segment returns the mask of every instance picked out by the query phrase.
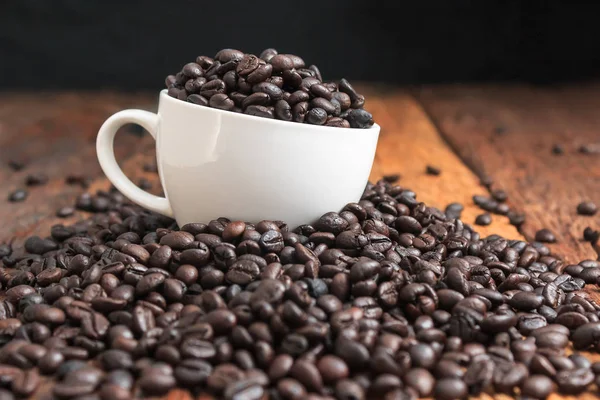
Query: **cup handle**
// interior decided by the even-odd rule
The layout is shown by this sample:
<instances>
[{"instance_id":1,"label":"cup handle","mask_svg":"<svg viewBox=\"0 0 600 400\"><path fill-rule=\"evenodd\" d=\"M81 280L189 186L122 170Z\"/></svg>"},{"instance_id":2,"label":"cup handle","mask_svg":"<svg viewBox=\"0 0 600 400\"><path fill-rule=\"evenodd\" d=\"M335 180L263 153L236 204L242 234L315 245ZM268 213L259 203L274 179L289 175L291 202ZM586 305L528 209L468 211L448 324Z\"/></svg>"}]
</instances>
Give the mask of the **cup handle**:
<instances>
[{"instance_id":1,"label":"cup handle","mask_svg":"<svg viewBox=\"0 0 600 400\"><path fill-rule=\"evenodd\" d=\"M96 143L97 156L101 167L105 174L118 190L133 202L152 211L171 217L173 217L173 213L169 201L165 198L151 194L137 187L123 172L118 165L114 153L114 138L118 129L125 124L132 123L139 125L146 129L156 141L156 135L158 124L158 115L147 111L131 109L118 112L106 120L99 130Z\"/></svg>"}]
</instances>

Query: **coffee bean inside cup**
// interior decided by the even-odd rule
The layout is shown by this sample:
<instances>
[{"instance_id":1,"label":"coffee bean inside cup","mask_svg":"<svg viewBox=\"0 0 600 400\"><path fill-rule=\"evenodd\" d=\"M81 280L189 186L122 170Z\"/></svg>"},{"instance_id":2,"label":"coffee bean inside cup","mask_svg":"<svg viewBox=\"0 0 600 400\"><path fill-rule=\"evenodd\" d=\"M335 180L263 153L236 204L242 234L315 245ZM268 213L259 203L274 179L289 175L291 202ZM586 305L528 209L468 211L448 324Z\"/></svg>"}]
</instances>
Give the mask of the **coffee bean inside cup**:
<instances>
[{"instance_id":1,"label":"coffee bean inside cup","mask_svg":"<svg viewBox=\"0 0 600 400\"><path fill-rule=\"evenodd\" d=\"M314 64L307 67L304 60L299 56L290 54L280 54L274 49L267 49L258 56L231 49L222 49L214 57L200 56L193 62L188 63L176 74L167 76L165 83L170 97L198 105L265 118L333 127L354 128L369 128L374 124L372 115L364 109L365 97L357 92L347 80L343 79L338 82L324 82L318 68Z\"/></svg>"}]
</instances>

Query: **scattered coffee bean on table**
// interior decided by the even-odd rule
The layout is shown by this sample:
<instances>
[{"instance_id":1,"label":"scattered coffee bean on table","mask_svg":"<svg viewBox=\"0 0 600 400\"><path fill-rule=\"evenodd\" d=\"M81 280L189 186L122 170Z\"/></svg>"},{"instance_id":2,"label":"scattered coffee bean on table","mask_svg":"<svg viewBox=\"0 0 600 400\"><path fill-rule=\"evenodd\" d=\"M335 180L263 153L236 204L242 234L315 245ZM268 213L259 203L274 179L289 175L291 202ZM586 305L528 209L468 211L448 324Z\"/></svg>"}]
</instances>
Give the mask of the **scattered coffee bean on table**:
<instances>
[{"instance_id":1,"label":"scattered coffee bean on table","mask_svg":"<svg viewBox=\"0 0 600 400\"><path fill-rule=\"evenodd\" d=\"M556 242L556 238L553 232L548 229L544 228L539 230L538 230L535 235L535 240L539 242L546 243L552 243Z\"/></svg>"},{"instance_id":2,"label":"scattered coffee bean on table","mask_svg":"<svg viewBox=\"0 0 600 400\"><path fill-rule=\"evenodd\" d=\"M415 193L384 180L368 185L360 201L323 215L318 221L292 229L282 221L261 221L255 224L223 218L178 227L174 221L129 203L115 190L79 196L76 207L95 213L71 225L53 225L49 237L30 236L19 249L7 244L0 245L0 398L27 397L39 387L43 377L52 381L48 388L54 398L124 399L163 396L175 387L191 391L191 395L228 399L414 399L421 397L456 399L494 393L542 399L555 390L573 396L592 389L600 377L600 363L592 363L577 352L600 350L600 306L584 289L585 283L596 284L600 278L600 261L588 260L568 265L542 244L507 239L495 234L484 238L457 217L463 206L450 204L445 213L417 201Z\"/></svg>"},{"instance_id":3,"label":"scattered coffee bean on table","mask_svg":"<svg viewBox=\"0 0 600 400\"><path fill-rule=\"evenodd\" d=\"M600 238L600 231L592 229L591 227L586 227L584 230L583 234L584 240L585 240L594 244L598 242Z\"/></svg>"},{"instance_id":4,"label":"scattered coffee bean on table","mask_svg":"<svg viewBox=\"0 0 600 400\"><path fill-rule=\"evenodd\" d=\"M427 165L426 168L426 173L429 175L437 176L441 174L441 169L437 167L429 165Z\"/></svg>"},{"instance_id":5,"label":"scattered coffee bean on table","mask_svg":"<svg viewBox=\"0 0 600 400\"><path fill-rule=\"evenodd\" d=\"M577 213L581 215L590 216L592 216L596 214L598 210L598 208L596 204L590 201L586 201L579 203L577 207Z\"/></svg>"},{"instance_id":6,"label":"scattered coffee bean on table","mask_svg":"<svg viewBox=\"0 0 600 400\"><path fill-rule=\"evenodd\" d=\"M464 206L462 204L458 203L454 202L456 203L450 203L445 209L445 214L448 219L459 219L461 216L462 211L464 210Z\"/></svg>"},{"instance_id":7,"label":"scattered coffee bean on table","mask_svg":"<svg viewBox=\"0 0 600 400\"><path fill-rule=\"evenodd\" d=\"M525 221L526 219L525 214L523 213L518 212L514 211L509 211L507 215L509 218L509 223L517 227L521 226Z\"/></svg>"},{"instance_id":8,"label":"scattered coffee bean on table","mask_svg":"<svg viewBox=\"0 0 600 400\"><path fill-rule=\"evenodd\" d=\"M154 162L150 162L152 163L145 163L143 166L143 170L146 172L154 173L158 173L158 167L156 163Z\"/></svg>"},{"instance_id":9,"label":"scattered coffee bean on table","mask_svg":"<svg viewBox=\"0 0 600 400\"><path fill-rule=\"evenodd\" d=\"M24 169L27 165L27 164L25 161L21 160L9 160L8 162L8 166L14 171L20 171Z\"/></svg>"},{"instance_id":10,"label":"scattered coffee bean on table","mask_svg":"<svg viewBox=\"0 0 600 400\"><path fill-rule=\"evenodd\" d=\"M502 126L498 126L494 128L494 133L499 136L501 136L505 135L508 131L508 130L506 127Z\"/></svg>"},{"instance_id":11,"label":"scattered coffee bean on table","mask_svg":"<svg viewBox=\"0 0 600 400\"><path fill-rule=\"evenodd\" d=\"M148 179L144 178L140 178L137 185L140 188L144 190L149 190L152 188L152 184Z\"/></svg>"},{"instance_id":12,"label":"scattered coffee bean on table","mask_svg":"<svg viewBox=\"0 0 600 400\"><path fill-rule=\"evenodd\" d=\"M556 155L560 155L564 154L564 148L563 146L559 144L554 144L552 148L552 153Z\"/></svg>"},{"instance_id":13,"label":"scattered coffee bean on table","mask_svg":"<svg viewBox=\"0 0 600 400\"><path fill-rule=\"evenodd\" d=\"M504 202L508 199L508 195L507 194L504 190L500 189L496 189L491 192L492 197L497 201L500 202Z\"/></svg>"},{"instance_id":14,"label":"scattered coffee bean on table","mask_svg":"<svg viewBox=\"0 0 600 400\"><path fill-rule=\"evenodd\" d=\"M8 199L8 201L13 202L19 202L23 201L28 197L28 193L26 190L22 189L17 189L9 194Z\"/></svg>"},{"instance_id":15,"label":"scattered coffee bean on table","mask_svg":"<svg viewBox=\"0 0 600 400\"><path fill-rule=\"evenodd\" d=\"M401 176L400 174L389 174L391 175L387 175L383 176L383 180L390 183L395 183L400 180Z\"/></svg>"},{"instance_id":16,"label":"scattered coffee bean on table","mask_svg":"<svg viewBox=\"0 0 600 400\"><path fill-rule=\"evenodd\" d=\"M214 57L200 56L193 62L186 64L181 71L174 75L170 75L164 80L169 96L198 105L261 117L286 121L334 127L355 128L370 128L374 122L371 114L364 110L365 97L357 92L347 80L343 79L338 82L324 82L318 67L311 65L307 67L303 59L298 56L290 54L280 54L274 49L267 49L258 56L231 49L222 49Z\"/></svg>"},{"instance_id":17,"label":"scattered coffee bean on table","mask_svg":"<svg viewBox=\"0 0 600 400\"><path fill-rule=\"evenodd\" d=\"M490 225L492 221L492 218L490 214L488 213L484 213L479 215L478 215L475 220L475 224L477 225L484 226Z\"/></svg>"},{"instance_id":18,"label":"scattered coffee bean on table","mask_svg":"<svg viewBox=\"0 0 600 400\"><path fill-rule=\"evenodd\" d=\"M31 174L27 176L25 180L25 184L28 186L39 186L44 185L49 182L49 178L46 174L42 173L34 173L36 174Z\"/></svg>"},{"instance_id":19,"label":"scattered coffee bean on table","mask_svg":"<svg viewBox=\"0 0 600 400\"><path fill-rule=\"evenodd\" d=\"M91 184L92 180L92 178L81 175L68 175L65 180L66 184L71 185L78 185L84 188L88 188Z\"/></svg>"}]
</instances>

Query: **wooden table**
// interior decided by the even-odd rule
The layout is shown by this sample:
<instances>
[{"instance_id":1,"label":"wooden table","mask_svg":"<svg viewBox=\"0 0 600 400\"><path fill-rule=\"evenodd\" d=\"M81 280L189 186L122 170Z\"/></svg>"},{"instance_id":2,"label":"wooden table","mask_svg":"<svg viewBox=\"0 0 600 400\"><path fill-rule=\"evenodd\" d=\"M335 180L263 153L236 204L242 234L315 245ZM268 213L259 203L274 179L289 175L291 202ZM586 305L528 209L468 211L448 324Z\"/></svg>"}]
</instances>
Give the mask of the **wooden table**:
<instances>
[{"instance_id":1,"label":"wooden table","mask_svg":"<svg viewBox=\"0 0 600 400\"><path fill-rule=\"evenodd\" d=\"M477 228L483 235L497 233L510 238L533 240L536 231L547 227L557 235L557 243L550 245L552 251L573 263L586 259L597 259L599 255L589 243L582 240L582 232L587 225L600 230L600 215L593 217L577 216L576 207L581 200L600 202L600 84L577 86L539 87L502 85L492 86L451 86L399 89L363 87L369 109L382 127L378 150L371 176L373 180L389 174L401 174L400 185L414 189L420 200L442 209L451 202L464 203L463 220L470 224L481 211L472 201L473 194L488 194L488 189L479 182L489 176L494 182L492 189L506 189L510 208L526 213L526 221L518 230L508 223L508 217L494 215L492 225ZM0 243L14 239L17 244L30 234L47 235L52 224L72 222L85 215L79 213L67 219L55 218L57 208L72 204L83 188L64 183L68 174L81 174L94 179L89 190L106 189L111 185L102 175L95 154L95 135L102 122L111 114L123 108L156 109L157 94L95 92L91 93L0 94ZM138 129L125 127L115 143L117 158L133 180L150 179L155 193L160 191L156 174L143 171L143 165L153 161L154 151L152 138ZM47 185L31 188L28 200L21 203L7 203L8 192L24 186L25 176L37 172L45 172L51 179ZM8 165L8 160L24 160L28 162L26 169L15 172ZM426 175L427 164L442 170L439 176ZM192 397L181 391L174 391L169 399L187 399ZM551 148L561 145L565 154L554 155ZM587 289L600 302L600 296L594 286ZM593 151L586 155L578 149L586 144ZM593 393L578 398L597 398Z\"/></svg>"}]
</instances>

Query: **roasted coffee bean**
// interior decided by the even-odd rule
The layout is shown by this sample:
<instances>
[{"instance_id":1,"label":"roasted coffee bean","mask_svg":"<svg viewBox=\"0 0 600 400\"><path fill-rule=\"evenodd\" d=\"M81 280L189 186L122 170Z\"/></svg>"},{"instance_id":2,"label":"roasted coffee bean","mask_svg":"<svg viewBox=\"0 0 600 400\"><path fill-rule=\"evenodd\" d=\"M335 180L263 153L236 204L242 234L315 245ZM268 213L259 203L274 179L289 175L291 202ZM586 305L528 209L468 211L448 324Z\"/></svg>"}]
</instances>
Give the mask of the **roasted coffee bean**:
<instances>
[{"instance_id":1,"label":"roasted coffee bean","mask_svg":"<svg viewBox=\"0 0 600 400\"><path fill-rule=\"evenodd\" d=\"M33 304L26 308L23 313L23 317L26 321L57 325L65 322L65 313L61 309L53 307L43 304Z\"/></svg>"},{"instance_id":2,"label":"roasted coffee bean","mask_svg":"<svg viewBox=\"0 0 600 400\"><path fill-rule=\"evenodd\" d=\"M174 371L174 375L178 384L188 387L191 387L203 384L211 374L212 370L211 364L205 361L197 359L186 359L177 365Z\"/></svg>"},{"instance_id":3,"label":"roasted coffee bean","mask_svg":"<svg viewBox=\"0 0 600 400\"><path fill-rule=\"evenodd\" d=\"M573 346L577 349L586 349L594 345L597 345L600 337L600 322L592 322L594 323L589 323L579 326L574 332L571 338L573 342Z\"/></svg>"},{"instance_id":4,"label":"roasted coffee bean","mask_svg":"<svg viewBox=\"0 0 600 400\"><path fill-rule=\"evenodd\" d=\"M445 400L462 399L467 397L468 393L468 389L466 385L462 380L454 378L447 378L438 380L435 384L433 395L435 399Z\"/></svg>"},{"instance_id":5,"label":"roasted coffee bean","mask_svg":"<svg viewBox=\"0 0 600 400\"><path fill-rule=\"evenodd\" d=\"M545 399L553 391L554 385L551 379L546 376L542 375L530 375L524 382L521 388L521 393L525 396L537 399Z\"/></svg>"},{"instance_id":6,"label":"roasted coffee bean","mask_svg":"<svg viewBox=\"0 0 600 400\"><path fill-rule=\"evenodd\" d=\"M430 175L437 176L441 174L441 169L435 166L429 165L427 165L426 168L426 174Z\"/></svg>"},{"instance_id":7,"label":"roasted coffee bean","mask_svg":"<svg viewBox=\"0 0 600 400\"><path fill-rule=\"evenodd\" d=\"M280 100L276 102L275 107L275 114L276 118L281 120L288 121L292 121L292 117L293 118L290 104L284 100Z\"/></svg>"},{"instance_id":8,"label":"roasted coffee bean","mask_svg":"<svg viewBox=\"0 0 600 400\"><path fill-rule=\"evenodd\" d=\"M46 352L44 356L39 359L37 364L39 369L41 373L46 374L52 374L57 371L57 370L64 361L65 359L63 355L58 351L53 349Z\"/></svg>"},{"instance_id":9,"label":"roasted coffee bean","mask_svg":"<svg viewBox=\"0 0 600 400\"><path fill-rule=\"evenodd\" d=\"M209 99L209 106L210 104L210 98L215 95L221 93L219 94L224 94L225 88L226 90L226 85L224 81L220 79L215 79L207 82L201 86L199 94L203 97Z\"/></svg>"},{"instance_id":10,"label":"roasted coffee bean","mask_svg":"<svg viewBox=\"0 0 600 400\"><path fill-rule=\"evenodd\" d=\"M263 250L263 251L267 252L271 252L278 253L284 248L284 243L282 234L277 230L270 230L263 233L259 241L259 244Z\"/></svg>"},{"instance_id":11,"label":"roasted coffee bean","mask_svg":"<svg viewBox=\"0 0 600 400\"><path fill-rule=\"evenodd\" d=\"M172 249L181 251L186 249L194 240L194 236L188 232L182 231L178 231L174 232L168 233L160 238L160 244L169 246Z\"/></svg>"},{"instance_id":12,"label":"roasted coffee bean","mask_svg":"<svg viewBox=\"0 0 600 400\"><path fill-rule=\"evenodd\" d=\"M590 227L586 227L584 230L583 235L584 240L588 241L594 245L594 244L598 243L598 242L600 238L600 231L596 230L594 230Z\"/></svg>"},{"instance_id":13,"label":"roasted coffee bean","mask_svg":"<svg viewBox=\"0 0 600 400\"><path fill-rule=\"evenodd\" d=\"M517 226L518 226L522 225L525 221L525 215L517 212L512 211L507 214L508 215L510 224Z\"/></svg>"},{"instance_id":14,"label":"roasted coffee bean","mask_svg":"<svg viewBox=\"0 0 600 400\"><path fill-rule=\"evenodd\" d=\"M297 380L307 389L311 391L317 392L321 392L323 388L323 381L320 372L314 364L307 361L301 360L297 360L293 365L290 370L289 375Z\"/></svg>"},{"instance_id":15,"label":"roasted coffee bean","mask_svg":"<svg viewBox=\"0 0 600 400\"><path fill-rule=\"evenodd\" d=\"M48 239L43 239L37 236L32 236L25 241L25 248L29 253L36 254L43 254L50 251L54 250L58 247L56 243L52 240Z\"/></svg>"},{"instance_id":16,"label":"roasted coffee bean","mask_svg":"<svg viewBox=\"0 0 600 400\"><path fill-rule=\"evenodd\" d=\"M596 154L600 153L600 147L597 143L593 143L591 144L587 144L581 145L578 149L579 152L583 154Z\"/></svg>"},{"instance_id":17,"label":"roasted coffee bean","mask_svg":"<svg viewBox=\"0 0 600 400\"><path fill-rule=\"evenodd\" d=\"M290 104L290 106L293 106L299 103L308 102L310 98L310 96L306 91L300 90L298 90L290 94L290 96L287 100L288 104Z\"/></svg>"},{"instance_id":18,"label":"roasted coffee bean","mask_svg":"<svg viewBox=\"0 0 600 400\"><path fill-rule=\"evenodd\" d=\"M595 203L594 203L590 201L586 201L579 203L577 207L577 213L581 215L592 216L596 214L598 209L598 208Z\"/></svg>"},{"instance_id":19,"label":"roasted coffee bean","mask_svg":"<svg viewBox=\"0 0 600 400\"><path fill-rule=\"evenodd\" d=\"M420 368L414 368L409 370L404 377L405 384L416 391L419 397L427 397L431 395L433 391L435 383L435 380L428 370Z\"/></svg>"},{"instance_id":20,"label":"roasted coffee bean","mask_svg":"<svg viewBox=\"0 0 600 400\"><path fill-rule=\"evenodd\" d=\"M556 238L555 236L550 230L546 229L542 229L538 231L537 231L535 235L535 240L539 242L548 243L552 243L556 242Z\"/></svg>"},{"instance_id":21,"label":"roasted coffee bean","mask_svg":"<svg viewBox=\"0 0 600 400\"><path fill-rule=\"evenodd\" d=\"M282 77L285 84L287 86L291 88L297 88L301 85L302 81L302 76L295 70L286 70L282 72Z\"/></svg>"},{"instance_id":22,"label":"roasted coffee bean","mask_svg":"<svg viewBox=\"0 0 600 400\"><path fill-rule=\"evenodd\" d=\"M16 375L12 381L11 389L13 393L19 396L27 397L33 394L39 385L40 383L40 379L39 375L35 369L31 369L29 370L23 371Z\"/></svg>"},{"instance_id":23,"label":"roasted coffee bean","mask_svg":"<svg viewBox=\"0 0 600 400\"><path fill-rule=\"evenodd\" d=\"M518 363L514 364L497 364L494 375L494 387L499 392L508 393L512 393L515 387L519 387L528 375L528 368L523 364Z\"/></svg>"},{"instance_id":24,"label":"roasted coffee bean","mask_svg":"<svg viewBox=\"0 0 600 400\"><path fill-rule=\"evenodd\" d=\"M246 97L243 101L241 106L242 106L243 110L252 105L268 106L272 101L270 96L266 93L260 92L256 92Z\"/></svg>"},{"instance_id":25,"label":"roasted coffee bean","mask_svg":"<svg viewBox=\"0 0 600 400\"><path fill-rule=\"evenodd\" d=\"M235 105L233 100L230 99L226 94L222 93L218 93L211 97L209 101L209 106L215 108L228 111L233 109Z\"/></svg>"},{"instance_id":26,"label":"roasted coffee bean","mask_svg":"<svg viewBox=\"0 0 600 400\"><path fill-rule=\"evenodd\" d=\"M295 104L292 108L292 113L293 121L296 122L300 122L300 123L304 122L309 111L308 102L304 101L302 101Z\"/></svg>"},{"instance_id":27,"label":"roasted coffee bean","mask_svg":"<svg viewBox=\"0 0 600 400\"><path fill-rule=\"evenodd\" d=\"M172 374L168 374L156 367L150 367L143 370L141 376L137 382L145 394L152 396L160 396L165 394L176 385L176 381Z\"/></svg>"},{"instance_id":28,"label":"roasted coffee bean","mask_svg":"<svg viewBox=\"0 0 600 400\"><path fill-rule=\"evenodd\" d=\"M337 117L328 117L326 122L325 125L328 126L344 128L350 128L350 125L347 120Z\"/></svg>"},{"instance_id":29,"label":"roasted coffee bean","mask_svg":"<svg viewBox=\"0 0 600 400\"><path fill-rule=\"evenodd\" d=\"M263 93L269 96L271 101L275 102L282 99L283 95L283 91L279 87L272 83L266 82L262 82L257 84L252 87L252 91L255 93Z\"/></svg>"},{"instance_id":30,"label":"roasted coffee bean","mask_svg":"<svg viewBox=\"0 0 600 400\"><path fill-rule=\"evenodd\" d=\"M282 54L276 54L268 61L273 67L273 72L280 73L286 70L290 70L294 67L294 63L292 58L286 55Z\"/></svg>"},{"instance_id":31,"label":"roasted coffee bean","mask_svg":"<svg viewBox=\"0 0 600 400\"><path fill-rule=\"evenodd\" d=\"M493 361L486 359L472 362L465 373L464 380L472 394L477 394L488 387L492 381L495 367Z\"/></svg>"},{"instance_id":32,"label":"roasted coffee bean","mask_svg":"<svg viewBox=\"0 0 600 400\"><path fill-rule=\"evenodd\" d=\"M21 202L25 200L28 196L29 194L26 190L22 189L17 189L9 194L8 199L8 201L13 202Z\"/></svg>"},{"instance_id":33,"label":"roasted coffee bean","mask_svg":"<svg viewBox=\"0 0 600 400\"><path fill-rule=\"evenodd\" d=\"M192 94L187 97L187 101L192 103L195 104L203 106L208 106L209 102L207 98L199 94Z\"/></svg>"},{"instance_id":34,"label":"roasted coffee bean","mask_svg":"<svg viewBox=\"0 0 600 400\"><path fill-rule=\"evenodd\" d=\"M56 211L56 216L60 218L66 218L72 216L75 212L75 208L70 206L64 206L66 207L62 207Z\"/></svg>"},{"instance_id":35,"label":"roasted coffee bean","mask_svg":"<svg viewBox=\"0 0 600 400\"><path fill-rule=\"evenodd\" d=\"M198 77L191 79L187 80L184 86L187 92L189 93L193 93L194 94L198 92L202 86L203 85L207 82L207 79L203 77ZM187 100L190 101L190 96L188 96Z\"/></svg>"},{"instance_id":36,"label":"roasted coffee bean","mask_svg":"<svg viewBox=\"0 0 600 400\"><path fill-rule=\"evenodd\" d=\"M554 144L552 147L552 153L556 155L559 155L564 154L564 147L559 144Z\"/></svg>"},{"instance_id":37,"label":"roasted coffee bean","mask_svg":"<svg viewBox=\"0 0 600 400\"><path fill-rule=\"evenodd\" d=\"M238 260L231 265L226 275L226 279L230 282L236 284L242 285L246 285L256 279L260 273L260 270L258 266L255 262L248 260Z\"/></svg>"},{"instance_id":38,"label":"roasted coffee bean","mask_svg":"<svg viewBox=\"0 0 600 400\"><path fill-rule=\"evenodd\" d=\"M523 292L525 291L516 293L509 301L509 304L515 309L523 311L527 311L534 310L541 306L543 302L543 297L536 294L532 292Z\"/></svg>"},{"instance_id":39,"label":"roasted coffee bean","mask_svg":"<svg viewBox=\"0 0 600 400\"><path fill-rule=\"evenodd\" d=\"M40 304L43 300L39 294L37 294L35 288L31 286L27 285L18 285L12 287L5 292L6 298L12 303L20 303L21 300L25 300L29 299L29 301L24 301L23 306L30 304ZM24 307L19 306L21 312L23 311Z\"/></svg>"},{"instance_id":40,"label":"roasted coffee bean","mask_svg":"<svg viewBox=\"0 0 600 400\"><path fill-rule=\"evenodd\" d=\"M354 399L359 400L364 400L365 396L364 390L362 386L350 379L346 379L338 382L335 386L335 394L337 399L346 400L350 400Z\"/></svg>"},{"instance_id":41,"label":"roasted coffee bean","mask_svg":"<svg viewBox=\"0 0 600 400\"><path fill-rule=\"evenodd\" d=\"M363 128L361 129L370 128L373 124L373 118L371 114L365 110L359 108L355 108L350 110L347 116L347 120L352 128Z\"/></svg>"},{"instance_id":42,"label":"roasted coffee bean","mask_svg":"<svg viewBox=\"0 0 600 400\"><path fill-rule=\"evenodd\" d=\"M277 390L279 394L285 398L294 399L300 399L306 397L306 391L304 387L297 380L289 378L284 378L277 383Z\"/></svg>"},{"instance_id":43,"label":"roasted coffee bean","mask_svg":"<svg viewBox=\"0 0 600 400\"><path fill-rule=\"evenodd\" d=\"M484 226L490 225L492 221L491 215L488 213L485 213L478 215L475 220L475 224L477 225Z\"/></svg>"},{"instance_id":44,"label":"roasted coffee bean","mask_svg":"<svg viewBox=\"0 0 600 400\"><path fill-rule=\"evenodd\" d=\"M242 76L247 76L258 68L259 64L259 58L254 55L246 54L242 58L237 65L236 70L237 73Z\"/></svg>"},{"instance_id":45,"label":"roasted coffee bean","mask_svg":"<svg viewBox=\"0 0 600 400\"><path fill-rule=\"evenodd\" d=\"M244 57L244 53L238 50L232 49L224 49L216 53L215 57L213 58L221 63L226 63L230 61L239 61ZM209 59L205 56L201 56L197 58L203 57L205 59Z\"/></svg>"},{"instance_id":46,"label":"roasted coffee bean","mask_svg":"<svg viewBox=\"0 0 600 400\"><path fill-rule=\"evenodd\" d=\"M188 63L183 67L182 72L184 75L190 78L196 78L202 76L203 74L202 68L196 63Z\"/></svg>"},{"instance_id":47,"label":"roasted coffee bean","mask_svg":"<svg viewBox=\"0 0 600 400\"><path fill-rule=\"evenodd\" d=\"M244 379L235 382L227 386L224 392L224 399L227 400L248 399L249 400L258 400L262 398L264 394L264 390L262 386L252 380L248 379Z\"/></svg>"},{"instance_id":48,"label":"roasted coffee bean","mask_svg":"<svg viewBox=\"0 0 600 400\"><path fill-rule=\"evenodd\" d=\"M273 70L273 66L270 64L259 64L257 68L246 77L246 80L250 86L251 85L265 81L271 77Z\"/></svg>"},{"instance_id":49,"label":"roasted coffee bean","mask_svg":"<svg viewBox=\"0 0 600 400\"><path fill-rule=\"evenodd\" d=\"M568 370L564 370L557 373L556 380L560 391L563 393L572 395L581 393L586 390L589 385L593 383L594 379L594 374L589 369L579 368L580 369Z\"/></svg>"}]
</instances>

